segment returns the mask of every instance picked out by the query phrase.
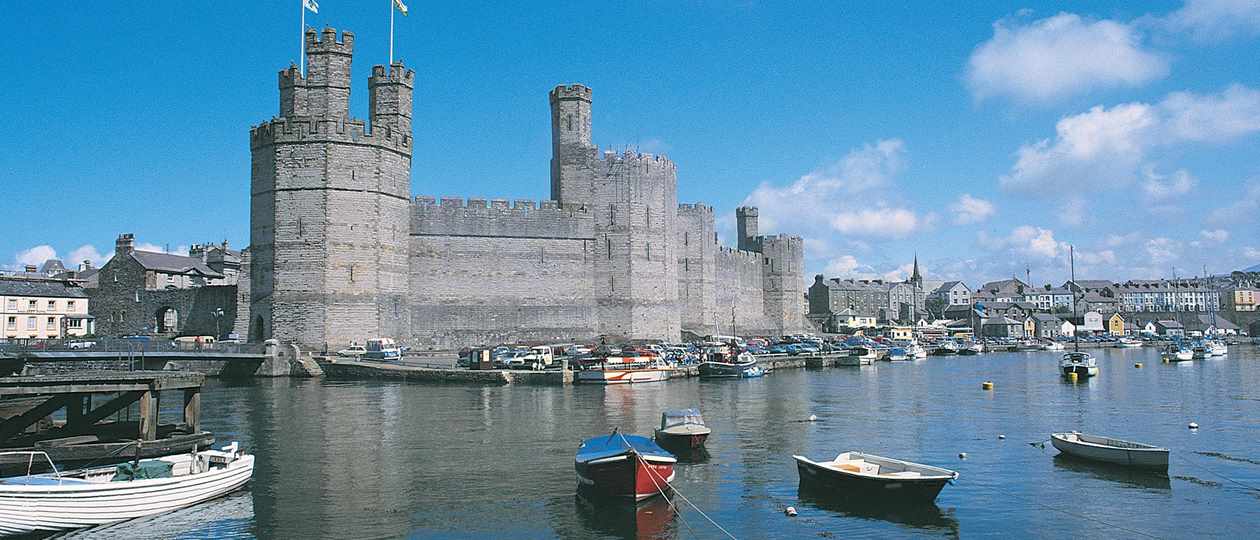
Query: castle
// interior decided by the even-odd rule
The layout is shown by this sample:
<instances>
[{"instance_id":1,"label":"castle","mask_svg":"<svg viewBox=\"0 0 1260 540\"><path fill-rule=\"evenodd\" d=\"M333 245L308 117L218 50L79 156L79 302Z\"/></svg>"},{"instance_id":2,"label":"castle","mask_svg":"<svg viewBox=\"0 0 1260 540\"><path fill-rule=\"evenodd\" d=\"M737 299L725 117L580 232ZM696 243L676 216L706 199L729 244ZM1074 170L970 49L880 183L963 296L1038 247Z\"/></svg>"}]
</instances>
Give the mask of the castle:
<instances>
[{"instance_id":1,"label":"castle","mask_svg":"<svg viewBox=\"0 0 1260 540\"><path fill-rule=\"evenodd\" d=\"M697 333L779 334L804 330L803 245L799 236L759 236L756 208L739 208L737 249L719 246L712 207L677 203L677 166L665 156L602 151L592 144L592 90L582 85L557 86L550 93L552 139L551 201L411 197L412 108L415 74L400 64L374 67L368 81L369 113L367 121L349 117L353 33L311 29L306 33L307 72L293 65L279 73L280 116L252 128L250 340L273 338L314 348L334 348L381 335L424 349L520 341L570 341L606 337L678 340L683 330Z\"/></svg>"}]
</instances>

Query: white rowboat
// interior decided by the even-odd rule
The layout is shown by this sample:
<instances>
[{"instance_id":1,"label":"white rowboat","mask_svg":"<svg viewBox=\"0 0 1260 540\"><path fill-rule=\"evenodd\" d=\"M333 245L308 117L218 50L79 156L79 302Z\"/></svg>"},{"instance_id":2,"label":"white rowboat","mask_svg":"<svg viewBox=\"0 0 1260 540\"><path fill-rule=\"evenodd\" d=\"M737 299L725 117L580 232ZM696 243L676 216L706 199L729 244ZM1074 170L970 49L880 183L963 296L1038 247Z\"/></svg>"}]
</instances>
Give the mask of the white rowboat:
<instances>
[{"instance_id":1,"label":"white rowboat","mask_svg":"<svg viewBox=\"0 0 1260 540\"><path fill-rule=\"evenodd\" d=\"M1168 449L1145 444L1106 437L1082 434L1078 432L1068 432L1066 433L1052 433L1051 438L1052 445L1062 453L1087 460L1096 461L1131 467L1164 470L1168 468Z\"/></svg>"},{"instance_id":2,"label":"white rowboat","mask_svg":"<svg viewBox=\"0 0 1260 540\"><path fill-rule=\"evenodd\" d=\"M113 466L0 479L0 535L7 536L43 531L62 531L108 524L173 511L225 495L241 487L251 479L255 457L238 451L238 444L234 443L220 450L209 450L140 461L140 465L158 465L169 470L169 476L115 481L121 467ZM38 456L48 457L42 452L24 452L34 460Z\"/></svg>"}]
</instances>

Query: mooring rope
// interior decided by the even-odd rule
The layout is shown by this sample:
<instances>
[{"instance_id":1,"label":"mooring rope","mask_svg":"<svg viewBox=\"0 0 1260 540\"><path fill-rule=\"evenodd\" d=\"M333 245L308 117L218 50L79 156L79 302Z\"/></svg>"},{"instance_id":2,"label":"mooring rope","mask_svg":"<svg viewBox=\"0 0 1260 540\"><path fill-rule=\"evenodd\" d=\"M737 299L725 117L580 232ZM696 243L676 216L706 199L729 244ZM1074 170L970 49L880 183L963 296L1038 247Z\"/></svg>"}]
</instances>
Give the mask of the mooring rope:
<instances>
[{"instance_id":1,"label":"mooring rope","mask_svg":"<svg viewBox=\"0 0 1260 540\"><path fill-rule=\"evenodd\" d=\"M729 532L714 520L695 504L685 497L683 493L675 487L671 486L674 493L714 526L729 538L736 540L736 537ZM633 447L624 435L619 434L624 442L631 450L637 460L643 465L648 474L649 478L657 489L665 497L665 493L655 478L656 474L649 465ZM678 513L675 505L666 497L671 506L675 506L675 511L681 519L681 513Z\"/></svg>"},{"instance_id":2,"label":"mooring rope","mask_svg":"<svg viewBox=\"0 0 1260 540\"><path fill-rule=\"evenodd\" d=\"M1208 473L1212 475L1237 485L1245 489L1253 491L1260 491L1260 489L1253 486L1229 477L1216 472L1204 466L1197 465L1180 456L1175 456L1182 464L1187 465L1197 470Z\"/></svg>"}]
</instances>

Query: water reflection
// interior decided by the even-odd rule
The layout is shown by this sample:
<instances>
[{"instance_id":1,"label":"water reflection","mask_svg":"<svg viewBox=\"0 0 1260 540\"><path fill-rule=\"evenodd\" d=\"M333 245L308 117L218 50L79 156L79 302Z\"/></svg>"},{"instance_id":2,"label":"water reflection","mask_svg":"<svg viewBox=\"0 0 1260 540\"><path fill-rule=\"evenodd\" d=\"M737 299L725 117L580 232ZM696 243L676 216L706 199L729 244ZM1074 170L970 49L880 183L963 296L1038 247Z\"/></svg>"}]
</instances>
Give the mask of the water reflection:
<instances>
[{"instance_id":1,"label":"water reflection","mask_svg":"<svg viewBox=\"0 0 1260 540\"><path fill-rule=\"evenodd\" d=\"M699 464L709 462L711 455L704 446L696 448L669 450L677 458L679 463L688 464Z\"/></svg>"},{"instance_id":2,"label":"water reflection","mask_svg":"<svg viewBox=\"0 0 1260 540\"><path fill-rule=\"evenodd\" d=\"M922 504L900 504L859 500L837 496L833 493L828 491L801 485L798 490L798 496L802 505L840 514L841 516L871 520L881 520L911 528L940 532L952 537L959 536L959 524L951 511L944 511L934 503Z\"/></svg>"},{"instance_id":3,"label":"water reflection","mask_svg":"<svg viewBox=\"0 0 1260 540\"><path fill-rule=\"evenodd\" d=\"M654 497L638 503L621 499L612 499L589 494L579 489L574 499L579 520L585 530L601 532L623 538L648 539L675 538L678 532L675 522L675 514L668 499L663 496Z\"/></svg>"},{"instance_id":4,"label":"water reflection","mask_svg":"<svg viewBox=\"0 0 1260 540\"><path fill-rule=\"evenodd\" d=\"M1155 490L1171 490L1170 480L1167 474L1162 471L1143 470L1084 460L1063 454L1056 454L1053 459L1056 467L1078 473L1089 475L1099 479L1115 482L1131 487Z\"/></svg>"}]
</instances>

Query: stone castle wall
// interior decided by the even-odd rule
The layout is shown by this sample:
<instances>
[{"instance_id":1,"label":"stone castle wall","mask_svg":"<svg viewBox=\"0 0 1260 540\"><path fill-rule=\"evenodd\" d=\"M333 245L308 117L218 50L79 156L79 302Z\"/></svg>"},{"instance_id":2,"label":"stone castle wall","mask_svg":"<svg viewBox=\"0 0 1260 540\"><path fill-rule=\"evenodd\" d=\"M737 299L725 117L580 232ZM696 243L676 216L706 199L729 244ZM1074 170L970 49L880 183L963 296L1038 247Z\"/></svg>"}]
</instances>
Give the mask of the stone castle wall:
<instances>
[{"instance_id":1,"label":"stone castle wall","mask_svg":"<svg viewBox=\"0 0 1260 540\"><path fill-rule=\"evenodd\" d=\"M440 204L428 197L418 197L412 208L410 251L411 326L409 332L411 340L420 346L442 348L530 341L551 342L592 339L596 335L592 275L593 217L582 205L561 205L553 201L517 201L511 206L504 200L442 198Z\"/></svg>"}]
</instances>

